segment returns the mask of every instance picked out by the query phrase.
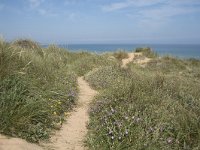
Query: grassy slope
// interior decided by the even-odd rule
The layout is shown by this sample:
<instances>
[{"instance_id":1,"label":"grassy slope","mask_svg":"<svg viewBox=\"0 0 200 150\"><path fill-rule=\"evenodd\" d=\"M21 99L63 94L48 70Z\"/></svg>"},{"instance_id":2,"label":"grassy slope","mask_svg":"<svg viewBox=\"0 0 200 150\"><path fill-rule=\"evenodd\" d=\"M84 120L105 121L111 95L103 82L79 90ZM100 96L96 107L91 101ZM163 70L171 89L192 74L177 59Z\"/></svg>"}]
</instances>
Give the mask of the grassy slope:
<instances>
[{"instance_id":1,"label":"grassy slope","mask_svg":"<svg viewBox=\"0 0 200 150\"><path fill-rule=\"evenodd\" d=\"M68 57L66 52L53 46L45 49L38 46L35 42L29 41L17 41L9 44L2 41L0 43L0 109L0 132L9 135L21 137L33 142L49 137L49 131L53 128L60 126L64 119L64 115L70 110L76 99L77 95L77 86L75 73L68 71L65 63Z\"/></svg>"},{"instance_id":2,"label":"grassy slope","mask_svg":"<svg viewBox=\"0 0 200 150\"><path fill-rule=\"evenodd\" d=\"M0 132L8 135L20 137L28 140L32 142L37 142L42 139L48 138L51 130L55 128L59 128L63 122L65 117L74 105L76 100L78 91L77 86L77 76L82 75L88 72L93 68L114 62L106 59L106 57L83 52L77 53L72 53L52 45L47 48L42 48L35 42L28 40L19 40L11 43L7 43L3 41L0 41L0 111Z\"/></svg>"},{"instance_id":3,"label":"grassy slope","mask_svg":"<svg viewBox=\"0 0 200 150\"><path fill-rule=\"evenodd\" d=\"M154 59L144 68L132 63L129 64L128 69L120 69L120 60L127 57L127 53L121 52L110 54L110 53L99 55L83 52L77 53L72 53L54 46L46 48L42 48L34 42L21 40L12 43L0 42L0 128L0 133L21 137L33 142L49 137L49 134L51 130L61 125L67 113L73 106L77 97L77 87L76 76L85 75L85 79L96 89L100 91L99 95L91 106L90 115L89 131L87 141L88 146L92 149L200 149L200 122L199 118L200 96L199 92L200 86L200 61L192 59L190 60L181 60L169 57L159 58L147 48L143 50L138 48L137 52L141 52Z\"/></svg>"},{"instance_id":4,"label":"grassy slope","mask_svg":"<svg viewBox=\"0 0 200 150\"><path fill-rule=\"evenodd\" d=\"M173 149L199 149L200 147L200 96L199 92L200 86L199 73L200 61L196 60L183 60L167 57L161 58L161 59L154 57L154 60L144 68L131 63L126 71L116 66L109 69L107 67L96 70L86 76L86 78L93 87L97 89L107 89L102 91L91 106L89 127L90 131L88 134L87 143L91 149Z\"/></svg>"}]
</instances>

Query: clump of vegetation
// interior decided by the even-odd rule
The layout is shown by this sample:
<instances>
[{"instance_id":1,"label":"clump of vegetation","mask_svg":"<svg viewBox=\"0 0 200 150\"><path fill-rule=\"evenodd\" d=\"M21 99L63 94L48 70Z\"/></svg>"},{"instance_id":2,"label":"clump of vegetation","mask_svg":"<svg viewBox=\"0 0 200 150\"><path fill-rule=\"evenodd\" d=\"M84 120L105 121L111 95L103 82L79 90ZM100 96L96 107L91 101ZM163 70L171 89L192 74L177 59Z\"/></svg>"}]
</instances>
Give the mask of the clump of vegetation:
<instances>
[{"instance_id":1,"label":"clump of vegetation","mask_svg":"<svg viewBox=\"0 0 200 150\"><path fill-rule=\"evenodd\" d=\"M115 87L119 84L121 84L121 82L123 79L123 74L125 74L127 73L126 70L122 69L119 65L114 65L112 66L108 66L100 67L96 69L95 69L87 74L85 76L86 81L88 81L92 87L98 90L105 90L110 87L112 86Z\"/></svg>"},{"instance_id":2,"label":"clump of vegetation","mask_svg":"<svg viewBox=\"0 0 200 150\"><path fill-rule=\"evenodd\" d=\"M19 40L10 44L0 40L0 113L0 132L8 135L20 137L28 140L32 142L36 142L49 136L50 130L61 125L64 120L64 117L74 104L77 97L77 87L76 74L68 70L66 62L72 56L67 52L54 46L51 46L47 48L40 48L35 42L23 40Z\"/></svg>"},{"instance_id":3,"label":"clump of vegetation","mask_svg":"<svg viewBox=\"0 0 200 150\"><path fill-rule=\"evenodd\" d=\"M122 59L128 58L128 53L124 51L117 51L119 52L114 52L113 55L117 60L122 61Z\"/></svg>"},{"instance_id":4,"label":"clump of vegetation","mask_svg":"<svg viewBox=\"0 0 200 150\"><path fill-rule=\"evenodd\" d=\"M143 55L149 58L155 58L159 55L151 49L152 48L146 47L144 48L136 48L135 51L137 53L141 52Z\"/></svg>"},{"instance_id":5,"label":"clump of vegetation","mask_svg":"<svg viewBox=\"0 0 200 150\"><path fill-rule=\"evenodd\" d=\"M138 70L147 70L153 72L158 71L164 73L162 74L166 74L176 76L183 76L188 78L189 79L194 80L198 80L200 76L200 61L196 59L180 59L169 56L165 56L161 58L152 59L148 64L147 63L145 68L141 68ZM129 68L133 68L134 64L130 64L131 67Z\"/></svg>"},{"instance_id":6,"label":"clump of vegetation","mask_svg":"<svg viewBox=\"0 0 200 150\"><path fill-rule=\"evenodd\" d=\"M75 61L70 65L70 69L76 72L78 74L76 75L82 76L94 69L97 68L101 67L102 66L113 65L119 62L115 61L117 60L108 59L108 57L103 55L92 54L88 53L81 53L77 54L81 56L75 56L77 57L76 61Z\"/></svg>"},{"instance_id":7,"label":"clump of vegetation","mask_svg":"<svg viewBox=\"0 0 200 150\"><path fill-rule=\"evenodd\" d=\"M160 68L156 65L148 64L152 66L150 68L148 65L144 68L133 64L127 68L127 73L123 73L123 69L118 74L119 84L116 84L115 74L110 73L110 78L112 82L110 82L106 90L100 92L91 106L90 115L89 131L87 139L87 143L90 149L169 149L200 149L200 118L199 120L200 113L199 109L200 105L200 93L199 95L200 83L198 78L190 77L191 72L186 72L182 74L177 74L170 71L160 71ZM172 70L182 71L188 67L198 68L199 60L182 60L167 58L160 58L159 64L164 66L166 59L167 59L169 64L173 66ZM103 87L104 85L93 81L96 81L103 76L107 77L108 75L106 71L104 76L98 70L86 79L91 83ZM181 65L185 63L185 67ZM195 65L190 65L194 63Z\"/></svg>"},{"instance_id":8,"label":"clump of vegetation","mask_svg":"<svg viewBox=\"0 0 200 150\"><path fill-rule=\"evenodd\" d=\"M17 40L12 43L12 46L14 46L27 49L36 49L34 48L40 49L40 48L39 44L33 41L27 39L23 39L21 40Z\"/></svg>"}]
</instances>

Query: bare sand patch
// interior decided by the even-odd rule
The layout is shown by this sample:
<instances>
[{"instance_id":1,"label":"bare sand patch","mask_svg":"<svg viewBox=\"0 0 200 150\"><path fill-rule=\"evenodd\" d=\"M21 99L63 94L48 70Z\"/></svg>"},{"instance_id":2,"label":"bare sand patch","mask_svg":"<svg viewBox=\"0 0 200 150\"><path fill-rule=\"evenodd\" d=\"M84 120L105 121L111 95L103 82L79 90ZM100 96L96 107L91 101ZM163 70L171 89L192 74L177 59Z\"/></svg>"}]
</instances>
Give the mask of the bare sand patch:
<instances>
[{"instance_id":1,"label":"bare sand patch","mask_svg":"<svg viewBox=\"0 0 200 150\"><path fill-rule=\"evenodd\" d=\"M132 52L134 53L128 53L128 58L122 59L122 68L127 68L127 64L133 61L134 61L134 63L138 64L142 66L143 66L148 63L151 59L146 57L142 56L142 53L138 53Z\"/></svg>"}]
</instances>

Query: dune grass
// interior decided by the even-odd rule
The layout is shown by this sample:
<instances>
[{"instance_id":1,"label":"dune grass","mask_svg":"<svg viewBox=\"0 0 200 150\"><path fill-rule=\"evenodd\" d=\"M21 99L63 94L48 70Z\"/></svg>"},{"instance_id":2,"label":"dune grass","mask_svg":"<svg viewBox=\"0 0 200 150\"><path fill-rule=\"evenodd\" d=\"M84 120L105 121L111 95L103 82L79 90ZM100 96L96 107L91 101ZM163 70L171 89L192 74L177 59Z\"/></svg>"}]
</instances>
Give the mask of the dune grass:
<instances>
[{"instance_id":1,"label":"dune grass","mask_svg":"<svg viewBox=\"0 0 200 150\"><path fill-rule=\"evenodd\" d=\"M149 149L196 149L196 150L200 148L200 108L200 96L199 92L200 86L200 81L197 74L191 75L196 68L195 73L199 72L199 60L181 60L174 58L165 57L160 59L156 59L153 63L148 64L145 68L133 63L130 64L127 70L120 69L116 66L109 70L104 69L103 71L100 69L91 74L86 75L86 79L91 85L97 89L105 88L104 82L107 83L106 90L101 90L99 95L91 105L90 116L89 131L86 143L90 149ZM187 68L193 68L189 72ZM117 69L120 73L116 73ZM108 78L109 84L107 81Z\"/></svg>"},{"instance_id":2,"label":"dune grass","mask_svg":"<svg viewBox=\"0 0 200 150\"><path fill-rule=\"evenodd\" d=\"M92 53L81 52L83 53L77 53L75 61L72 64L71 63L69 68L75 72L76 72L77 75L82 76L94 69L97 68L104 66L113 65L118 63L117 60L113 59L112 61L112 59L108 59L108 57L104 55L90 54Z\"/></svg>"},{"instance_id":3,"label":"dune grass","mask_svg":"<svg viewBox=\"0 0 200 150\"><path fill-rule=\"evenodd\" d=\"M47 48L42 48L35 42L27 40L21 40L11 43L7 43L3 41L0 42L0 114L0 133L23 138L32 142L37 142L42 139L48 138L51 129L56 128L61 125L64 120L64 116L70 111L76 100L78 91L77 88L76 74L68 70L66 63L68 57L69 57L68 53L54 46L51 46Z\"/></svg>"},{"instance_id":4,"label":"dune grass","mask_svg":"<svg viewBox=\"0 0 200 150\"><path fill-rule=\"evenodd\" d=\"M77 76L81 76L86 73L95 68L109 64L113 64L117 62L116 60L111 60L107 59L107 56L88 53L89 52L81 52L73 53L53 45L43 49L39 44L33 41L21 39L10 43L5 42L1 39L0 44L0 117L0 133L23 138L29 141L34 142L44 139L49 138L52 129L59 129L61 126L68 113L76 102L78 92L77 85Z\"/></svg>"},{"instance_id":5,"label":"dune grass","mask_svg":"<svg viewBox=\"0 0 200 150\"><path fill-rule=\"evenodd\" d=\"M199 91L200 87L200 61L195 59L179 59L167 56L161 58L149 48L143 48L135 50L144 54L140 57L148 57L152 58L150 62L142 67L133 62L128 65L127 69L121 68L121 60L127 57L127 54L123 52L109 53L98 55L93 53L83 52L74 53L52 45L47 48L42 48L35 42L28 40L19 40L9 43L0 40L0 133L23 138L32 142L38 142L39 140L48 139L52 129L59 129L71 109L76 103L78 91L77 86L77 76L84 76L85 78L93 88L99 91L99 95L95 98L90 108L90 119L88 127L89 131L87 137L86 143L90 149L146 149L193 149L195 150L200 149L200 95Z\"/></svg>"}]
</instances>

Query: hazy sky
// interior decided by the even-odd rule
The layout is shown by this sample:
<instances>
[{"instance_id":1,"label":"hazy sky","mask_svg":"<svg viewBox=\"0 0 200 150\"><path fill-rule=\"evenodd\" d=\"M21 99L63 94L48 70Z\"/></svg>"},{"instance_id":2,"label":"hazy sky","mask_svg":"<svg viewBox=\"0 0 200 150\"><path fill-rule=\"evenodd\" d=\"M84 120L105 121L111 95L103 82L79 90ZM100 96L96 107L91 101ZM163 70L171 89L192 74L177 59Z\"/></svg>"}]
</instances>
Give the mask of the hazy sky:
<instances>
[{"instance_id":1,"label":"hazy sky","mask_svg":"<svg viewBox=\"0 0 200 150\"><path fill-rule=\"evenodd\" d=\"M42 43L121 43L195 43L200 44L200 0L0 0L0 34L7 40L11 40L19 38L30 38Z\"/></svg>"}]
</instances>

